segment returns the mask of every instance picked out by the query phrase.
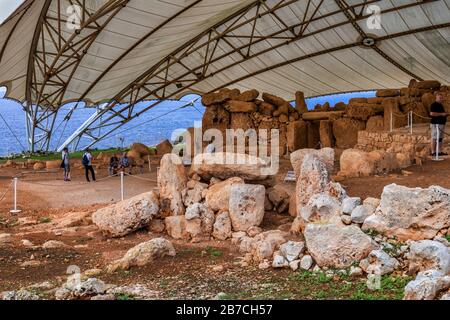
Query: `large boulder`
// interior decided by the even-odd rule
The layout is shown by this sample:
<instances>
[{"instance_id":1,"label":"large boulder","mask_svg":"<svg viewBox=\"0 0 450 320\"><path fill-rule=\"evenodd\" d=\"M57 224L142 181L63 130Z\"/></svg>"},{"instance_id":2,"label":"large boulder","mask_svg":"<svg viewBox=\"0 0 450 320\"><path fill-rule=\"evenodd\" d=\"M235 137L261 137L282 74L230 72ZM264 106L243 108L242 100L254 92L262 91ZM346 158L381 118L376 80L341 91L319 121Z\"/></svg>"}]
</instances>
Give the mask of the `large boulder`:
<instances>
[{"instance_id":1,"label":"large boulder","mask_svg":"<svg viewBox=\"0 0 450 320\"><path fill-rule=\"evenodd\" d=\"M346 149L342 154L340 160L340 170L339 175L345 177L355 177L368 176L378 174L387 173L395 169L400 168L395 154L381 150L375 150L370 152L366 152L358 149Z\"/></svg>"},{"instance_id":2,"label":"large boulder","mask_svg":"<svg viewBox=\"0 0 450 320\"><path fill-rule=\"evenodd\" d=\"M399 262L384 251L380 249L376 250L373 250L368 257L360 262L360 266L366 273L380 275L380 276L394 272L399 266Z\"/></svg>"},{"instance_id":3,"label":"large boulder","mask_svg":"<svg viewBox=\"0 0 450 320\"><path fill-rule=\"evenodd\" d=\"M170 216L165 218L165 227L168 235L173 238L176 239L189 239L189 234L186 229L186 219L184 215L179 215L181 216Z\"/></svg>"},{"instance_id":4,"label":"large boulder","mask_svg":"<svg viewBox=\"0 0 450 320\"><path fill-rule=\"evenodd\" d=\"M360 120L348 118L341 118L333 121L333 130L334 136L336 140L336 147L344 149L349 148L353 148L357 143L358 132L366 129L365 122Z\"/></svg>"},{"instance_id":5,"label":"large boulder","mask_svg":"<svg viewBox=\"0 0 450 320\"><path fill-rule=\"evenodd\" d=\"M228 211L229 209L230 190L233 185L243 185L245 181L241 178L237 177L233 177L224 181L216 183L210 186L205 192L205 204L209 206L213 211Z\"/></svg>"},{"instance_id":6,"label":"large boulder","mask_svg":"<svg viewBox=\"0 0 450 320\"><path fill-rule=\"evenodd\" d=\"M191 173L196 173L204 179L208 180L214 177L224 180L233 177L240 177L247 181L258 181L267 179L269 175L273 174L269 163L257 157L245 154L218 152L220 153L208 154L200 154L195 157L191 169Z\"/></svg>"},{"instance_id":7,"label":"large boulder","mask_svg":"<svg viewBox=\"0 0 450 320\"><path fill-rule=\"evenodd\" d=\"M320 160L318 156L311 154L307 154L304 159L301 165L301 169L298 178L296 188L296 198L297 212L299 213L301 208L307 204L312 196L318 193L324 192L330 180L328 172L324 163Z\"/></svg>"},{"instance_id":8,"label":"large boulder","mask_svg":"<svg viewBox=\"0 0 450 320\"><path fill-rule=\"evenodd\" d=\"M410 245L410 250L406 256L409 262L409 267L410 273L414 273L420 271L424 271L430 269L434 269L440 271L445 274L450 275L450 248L442 243L437 241L427 240L423 240L419 241L413 241Z\"/></svg>"},{"instance_id":9,"label":"large boulder","mask_svg":"<svg viewBox=\"0 0 450 320\"><path fill-rule=\"evenodd\" d=\"M235 100L247 102L253 101L258 98L259 94L259 93L256 89L252 89L252 90L245 91L240 94Z\"/></svg>"},{"instance_id":10,"label":"large boulder","mask_svg":"<svg viewBox=\"0 0 450 320\"><path fill-rule=\"evenodd\" d=\"M300 120L298 121L293 121L288 123L287 128L286 136L288 148L291 153L300 149L307 148L308 144L308 125L306 121Z\"/></svg>"},{"instance_id":11,"label":"large boulder","mask_svg":"<svg viewBox=\"0 0 450 320\"><path fill-rule=\"evenodd\" d=\"M437 270L426 270L428 271L421 272L417 275L416 279L410 282L406 285L405 290L404 300L432 300L436 298L439 293L449 289L450 287L450 276L446 276L441 272Z\"/></svg>"},{"instance_id":12,"label":"large boulder","mask_svg":"<svg viewBox=\"0 0 450 320\"><path fill-rule=\"evenodd\" d=\"M245 184L243 185L232 185L230 190L229 211L230 216L233 228L236 231L246 231L253 226L259 226L262 222L264 217L265 187L261 185L249 185Z\"/></svg>"},{"instance_id":13,"label":"large boulder","mask_svg":"<svg viewBox=\"0 0 450 320\"><path fill-rule=\"evenodd\" d=\"M327 223L333 223L341 226L341 208L342 204L338 199L326 193L319 193L312 196L306 205L300 208L300 216L302 220L306 223L316 222Z\"/></svg>"},{"instance_id":14,"label":"large boulder","mask_svg":"<svg viewBox=\"0 0 450 320\"><path fill-rule=\"evenodd\" d=\"M231 237L232 235L232 229L231 220L228 212L225 211L218 214L217 213L216 219L213 226L213 237L219 240L225 240Z\"/></svg>"},{"instance_id":15,"label":"large boulder","mask_svg":"<svg viewBox=\"0 0 450 320\"><path fill-rule=\"evenodd\" d=\"M135 154L139 156L139 158L142 158L150 155L154 155L154 150L151 149L144 144L140 143L134 143L131 148L131 151Z\"/></svg>"},{"instance_id":16,"label":"large boulder","mask_svg":"<svg viewBox=\"0 0 450 320\"><path fill-rule=\"evenodd\" d=\"M153 192L148 192L107 207L97 210L92 216L92 220L102 232L111 236L116 237L123 236L148 225L152 219L158 216L159 206L158 196Z\"/></svg>"},{"instance_id":17,"label":"large boulder","mask_svg":"<svg viewBox=\"0 0 450 320\"><path fill-rule=\"evenodd\" d=\"M334 149L330 148L324 148L319 150L313 149L304 149L298 150L290 154L290 161L296 175L298 177L300 176L301 168L304 160L307 155L314 155L318 157L325 165L329 174L334 170L335 154Z\"/></svg>"},{"instance_id":18,"label":"large boulder","mask_svg":"<svg viewBox=\"0 0 450 320\"><path fill-rule=\"evenodd\" d=\"M215 220L215 216L213 211L209 207L204 204L199 203L195 203L186 209L185 220L186 218L186 231L190 236L193 242L198 242L204 240L209 240L213 229L213 225Z\"/></svg>"},{"instance_id":19,"label":"large boulder","mask_svg":"<svg viewBox=\"0 0 450 320\"><path fill-rule=\"evenodd\" d=\"M173 148L172 144L168 140L164 140L156 146L156 151L157 155L162 156L168 154L172 152Z\"/></svg>"},{"instance_id":20,"label":"large boulder","mask_svg":"<svg viewBox=\"0 0 450 320\"><path fill-rule=\"evenodd\" d=\"M251 252L252 257L255 262L262 262L263 260L272 258L272 257L276 249L277 251L283 243L286 243L288 234L279 230L271 230L259 234L253 238L251 238L248 248Z\"/></svg>"},{"instance_id":21,"label":"large boulder","mask_svg":"<svg viewBox=\"0 0 450 320\"><path fill-rule=\"evenodd\" d=\"M205 94L202 98L202 104L208 107L215 104L220 104L230 99L234 99L240 96L240 90L236 89L231 90L227 88L224 88L217 92Z\"/></svg>"},{"instance_id":22,"label":"large boulder","mask_svg":"<svg viewBox=\"0 0 450 320\"><path fill-rule=\"evenodd\" d=\"M188 182L188 188L183 190L182 195L183 201L186 207L188 207L196 203L198 203L202 201L204 192L208 187L208 185L200 182L198 181L192 180Z\"/></svg>"},{"instance_id":23,"label":"large boulder","mask_svg":"<svg viewBox=\"0 0 450 320\"><path fill-rule=\"evenodd\" d=\"M158 174L158 184L160 195L161 212L164 216L175 215L183 215L185 211L182 196L182 192L187 186L187 178L181 158L174 154L167 154L163 156L160 164L160 168Z\"/></svg>"},{"instance_id":24,"label":"large boulder","mask_svg":"<svg viewBox=\"0 0 450 320\"><path fill-rule=\"evenodd\" d=\"M418 188L411 188L392 184L385 187L382 194L380 204L374 215L367 218L363 225L363 230L373 230L391 236L395 236L400 240L412 239L413 240L430 239L434 238L439 231L448 229L450 225L450 190L437 186L432 186L426 189Z\"/></svg>"},{"instance_id":25,"label":"large boulder","mask_svg":"<svg viewBox=\"0 0 450 320\"><path fill-rule=\"evenodd\" d=\"M354 223L360 224L364 223L365 219L367 218L374 213L376 208L371 205L366 204L365 206L364 204L356 207L351 213L351 221Z\"/></svg>"},{"instance_id":26,"label":"large boulder","mask_svg":"<svg viewBox=\"0 0 450 320\"><path fill-rule=\"evenodd\" d=\"M44 170L46 167L45 163L41 162L36 162L33 166L33 170L38 171Z\"/></svg>"},{"instance_id":27,"label":"large boulder","mask_svg":"<svg viewBox=\"0 0 450 320\"><path fill-rule=\"evenodd\" d=\"M272 209L277 211L278 213L282 213L289 209L290 197L289 193L288 192L288 188L281 184L278 184L273 187L267 190L267 194L270 201L273 205Z\"/></svg>"},{"instance_id":28,"label":"large boulder","mask_svg":"<svg viewBox=\"0 0 450 320\"><path fill-rule=\"evenodd\" d=\"M152 262L156 259L161 258L167 256L175 256L176 252L171 242L163 238L156 238L146 242L141 243L127 251L123 258L119 259L111 264L107 267L108 272L113 272L119 269L123 269L127 270L131 267L135 266L139 267L144 266Z\"/></svg>"},{"instance_id":29,"label":"large boulder","mask_svg":"<svg viewBox=\"0 0 450 320\"><path fill-rule=\"evenodd\" d=\"M368 119L366 126L366 130L369 131L377 132L380 131L384 131L384 117L382 116L373 116Z\"/></svg>"},{"instance_id":30,"label":"large boulder","mask_svg":"<svg viewBox=\"0 0 450 320\"><path fill-rule=\"evenodd\" d=\"M327 224L319 223L317 224L311 223L306 226L304 234L308 250L316 262L320 267L325 267L344 268L349 267L354 263L358 262L367 257L371 251L376 248L370 237L364 233L357 226L338 226L334 224Z\"/></svg>"},{"instance_id":31,"label":"large boulder","mask_svg":"<svg viewBox=\"0 0 450 320\"><path fill-rule=\"evenodd\" d=\"M255 103L251 102L247 102L241 101L231 100L225 105L226 110L232 113L240 112L245 113L251 113L256 111L257 110L257 106Z\"/></svg>"},{"instance_id":32,"label":"large boulder","mask_svg":"<svg viewBox=\"0 0 450 320\"><path fill-rule=\"evenodd\" d=\"M329 120L321 120L320 123L319 131L320 135L320 142L322 147L326 147L330 148L334 147L335 141L332 128L333 126L333 121Z\"/></svg>"}]
</instances>

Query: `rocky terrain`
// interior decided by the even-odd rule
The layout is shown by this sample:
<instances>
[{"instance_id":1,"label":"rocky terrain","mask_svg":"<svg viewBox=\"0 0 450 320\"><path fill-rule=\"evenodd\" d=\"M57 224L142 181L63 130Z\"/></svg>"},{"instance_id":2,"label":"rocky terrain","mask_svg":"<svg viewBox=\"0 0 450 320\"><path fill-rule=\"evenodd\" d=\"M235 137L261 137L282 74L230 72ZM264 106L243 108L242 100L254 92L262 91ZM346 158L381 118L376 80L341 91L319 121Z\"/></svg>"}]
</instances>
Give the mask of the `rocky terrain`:
<instances>
[{"instance_id":1,"label":"rocky terrain","mask_svg":"<svg viewBox=\"0 0 450 320\"><path fill-rule=\"evenodd\" d=\"M114 281L122 282L128 272L143 272L160 264L176 266L178 256L186 254L182 246L197 244L202 256L220 260L208 269L217 280L224 281L223 276L217 277L213 275L227 270L231 278L242 272L256 273L263 278L276 279L274 272L282 272L289 277L286 281L322 281L329 288L340 281L349 282L349 288L362 285L364 277L385 283L405 285L403 299L449 299L450 245L447 239L450 225L450 190L439 187L409 188L393 184L385 187L380 199L351 197L343 186L331 179L330 168L335 155L333 149L297 151L302 155L292 155L292 166L299 174L294 193L281 184L270 185L271 177L257 177L257 170L241 168L242 172L231 171L237 176L225 179L220 167L194 166L187 173L178 156L169 153L163 157L158 179L158 189L115 204L86 212L74 212L63 214L45 223L21 220L14 234L0 234L0 241L4 252L15 250L10 247L21 239L21 245L30 251L32 256L21 263L23 270L38 266L60 251L87 249L88 245L80 244L73 246L59 240L49 240L39 245L34 244L33 236L44 232L76 238L97 238L101 235L111 243L120 243L128 238L133 239L133 245L109 258L106 264L96 264L85 270L67 269L68 275L3 292L2 299L112 299L128 297L139 299L155 299L167 297L154 284L130 283L113 285ZM224 298L231 294L221 291L214 295L210 293L202 298ZM288 284L276 282L286 295L290 290ZM229 258L220 258L227 249L235 261L230 264ZM268 212L275 212L278 218L270 223L266 220L271 216ZM226 244L226 249L214 249L213 243ZM292 289L292 297L309 297L298 293ZM64 258L76 264L77 253L71 258ZM262 292L257 280L255 292ZM178 285L169 280L172 289ZM150 230L149 234L142 233L143 229Z\"/></svg>"}]
</instances>

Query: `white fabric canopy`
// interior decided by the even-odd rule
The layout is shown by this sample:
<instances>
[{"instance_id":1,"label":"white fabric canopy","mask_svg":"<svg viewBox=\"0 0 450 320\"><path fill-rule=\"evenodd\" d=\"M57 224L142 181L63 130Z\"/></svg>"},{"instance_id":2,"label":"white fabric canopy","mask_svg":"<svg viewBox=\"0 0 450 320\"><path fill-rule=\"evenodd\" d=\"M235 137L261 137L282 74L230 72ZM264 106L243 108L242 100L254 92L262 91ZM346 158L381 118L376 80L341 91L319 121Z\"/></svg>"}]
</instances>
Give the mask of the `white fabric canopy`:
<instances>
[{"instance_id":1,"label":"white fabric canopy","mask_svg":"<svg viewBox=\"0 0 450 320\"><path fill-rule=\"evenodd\" d=\"M36 99L39 93L57 107L61 103L82 98L92 102L113 99L123 92L122 98L128 97L126 92L146 76L147 83L168 82L164 90L164 97L190 92L209 92L225 85L242 89L256 88L262 92L271 92L290 100L294 99L294 91L302 90L307 97L342 92L407 86L411 78L434 79L446 83L450 83L450 0L427 1L403 0L370 1L358 0L308 0L291 1L269 0L258 6L259 1L241 0L132 0L99 18L95 24L100 27L95 34L92 28L83 29L79 35L57 22L67 20L69 0L27 0L0 28L0 84L8 84L8 96L21 101L26 99L27 89L32 99ZM357 15L362 8L366 15L367 2L379 6L382 12L379 29L369 29L366 18ZM93 17L108 4L122 1L86 0L86 15ZM210 58L211 62L203 76L193 84L185 85L192 76L178 77L189 69L198 73L201 65ZM303 21L311 19L305 27L304 36L286 44L288 38L299 34L300 28L285 31L271 37L273 33ZM208 51L204 47L186 56L181 55L193 45L199 45L212 37L227 33L220 41L211 43ZM49 79L45 79L46 63L56 68L68 64ZM361 34L377 40L375 47L363 47ZM55 44L71 38L73 47L62 52ZM90 35L89 44L82 47L76 43L83 36ZM171 56L182 62L174 64L166 73L161 67L174 61ZM249 48L235 49L245 45L251 39L262 39ZM277 8L253 22L254 16L271 8ZM230 32L227 28L246 21L251 21ZM77 63L67 63L75 51L78 56ZM343 13L339 4L352 8ZM137 95L144 98L147 91L140 90ZM158 87L148 83L147 90ZM57 81L66 84L58 88Z\"/></svg>"}]
</instances>

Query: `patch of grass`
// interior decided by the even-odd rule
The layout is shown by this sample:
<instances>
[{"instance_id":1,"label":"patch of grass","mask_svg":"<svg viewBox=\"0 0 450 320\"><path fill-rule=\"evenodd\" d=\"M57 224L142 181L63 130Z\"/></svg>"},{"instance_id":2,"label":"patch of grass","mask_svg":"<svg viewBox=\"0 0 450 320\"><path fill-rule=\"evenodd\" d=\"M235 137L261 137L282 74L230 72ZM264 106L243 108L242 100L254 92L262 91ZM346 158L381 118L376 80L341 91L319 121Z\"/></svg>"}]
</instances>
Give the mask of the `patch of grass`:
<instances>
[{"instance_id":1,"label":"patch of grass","mask_svg":"<svg viewBox=\"0 0 450 320\"><path fill-rule=\"evenodd\" d=\"M212 247L208 247L207 246L206 251L211 257L216 258L221 257L223 254L224 253L220 250L216 248Z\"/></svg>"},{"instance_id":2,"label":"patch of grass","mask_svg":"<svg viewBox=\"0 0 450 320\"><path fill-rule=\"evenodd\" d=\"M124 301L135 300L135 297L131 295L123 293L121 293L116 295L116 299L120 301Z\"/></svg>"},{"instance_id":3,"label":"patch of grass","mask_svg":"<svg viewBox=\"0 0 450 320\"><path fill-rule=\"evenodd\" d=\"M380 233L378 231L371 229L367 230L363 231L365 230L362 231L368 235L373 238L374 237L380 235Z\"/></svg>"},{"instance_id":4,"label":"patch of grass","mask_svg":"<svg viewBox=\"0 0 450 320\"><path fill-rule=\"evenodd\" d=\"M51 218L49 217L40 217L39 219L39 223L45 224L43 223L49 223L51 222Z\"/></svg>"},{"instance_id":5,"label":"patch of grass","mask_svg":"<svg viewBox=\"0 0 450 320\"><path fill-rule=\"evenodd\" d=\"M18 161L29 160L44 161L61 160L61 153L44 153L42 154L38 154L18 156L13 158L9 159L8 160ZM107 153L109 154L126 152L130 149L123 149L123 150L116 148L110 148L112 149L95 150L91 150L94 157L98 156L101 153ZM70 158L75 159L82 158L84 151L78 151L70 153ZM7 160L6 158L0 158L0 163Z\"/></svg>"},{"instance_id":6,"label":"patch of grass","mask_svg":"<svg viewBox=\"0 0 450 320\"><path fill-rule=\"evenodd\" d=\"M398 299L403 299L404 288L411 279L410 277L403 277L383 276L380 281L380 288L377 290L372 290L368 288L365 277L350 279L349 275L337 273L338 277L329 277L323 272L312 272L303 270L295 273L288 277L289 285L290 289L295 289L293 297L303 299L340 299L363 300L375 300Z\"/></svg>"},{"instance_id":7,"label":"patch of grass","mask_svg":"<svg viewBox=\"0 0 450 320\"><path fill-rule=\"evenodd\" d=\"M444 238L448 241L450 242L450 234L447 234Z\"/></svg>"},{"instance_id":8,"label":"patch of grass","mask_svg":"<svg viewBox=\"0 0 450 320\"><path fill-rule=\"evenodd\" d=\"M234 300L235 298L235 296L227 293L222 293L218 295L218 300L224 301L229 300Z\"/></svg>"}]
</instances>

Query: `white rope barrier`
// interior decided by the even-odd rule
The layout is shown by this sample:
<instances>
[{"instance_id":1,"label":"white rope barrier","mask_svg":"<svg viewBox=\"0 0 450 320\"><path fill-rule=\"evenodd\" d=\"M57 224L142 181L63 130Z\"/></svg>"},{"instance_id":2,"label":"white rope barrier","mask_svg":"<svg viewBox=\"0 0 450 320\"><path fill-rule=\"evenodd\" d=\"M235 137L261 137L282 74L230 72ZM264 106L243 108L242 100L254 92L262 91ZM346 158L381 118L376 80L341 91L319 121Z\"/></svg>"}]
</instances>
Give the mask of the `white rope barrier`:
<instances>
[{"instance_id":1,"label":"white rope barrier","mask_svg":"<svg viewBox=\"0 0 450 320\"><path fill-rule=\"evenodd\" d=\"M7 188L4 193L0 196L0 202L4 200L5 199L7 194L10 190L12 186L12 182Z\"/></svg>"}]
</instances>

